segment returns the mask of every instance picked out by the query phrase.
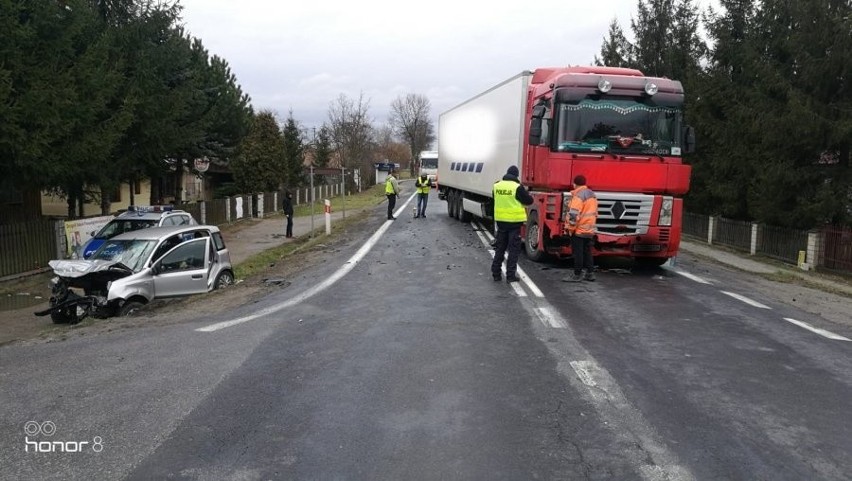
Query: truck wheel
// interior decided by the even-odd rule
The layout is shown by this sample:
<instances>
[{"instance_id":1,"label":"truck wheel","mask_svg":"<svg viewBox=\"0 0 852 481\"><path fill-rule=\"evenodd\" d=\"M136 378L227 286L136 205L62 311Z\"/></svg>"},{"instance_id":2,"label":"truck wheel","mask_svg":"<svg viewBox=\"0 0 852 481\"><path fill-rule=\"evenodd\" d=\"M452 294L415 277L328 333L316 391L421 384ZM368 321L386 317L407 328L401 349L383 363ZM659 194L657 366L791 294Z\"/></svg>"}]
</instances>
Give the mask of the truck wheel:
<instances>
[{"instance_id":1,"label":"truck wheel","mask_svg":"<svg viewBox=\"0 0 852 481\"><path fill-rule=\"evenodd\" d=\"M541 236L540 227L538 220L538 215L536 211L531 211L526 224L524 244L526 256L531 260L535 262L542 262L547 256L540 244L540 240Z\"/></svg>"},{"instance_id":2,"label":"truck wheel","mask_svg":"<svg viewBox=\"0 0 852 481\"><path fill-rule=\"evenodd\" d=\"M448 215L450 218L454 218L454 213L455 211L454 206L455 194L455 190L450 190L447 194L446 198Z\"/></svg>"}]
</instances>

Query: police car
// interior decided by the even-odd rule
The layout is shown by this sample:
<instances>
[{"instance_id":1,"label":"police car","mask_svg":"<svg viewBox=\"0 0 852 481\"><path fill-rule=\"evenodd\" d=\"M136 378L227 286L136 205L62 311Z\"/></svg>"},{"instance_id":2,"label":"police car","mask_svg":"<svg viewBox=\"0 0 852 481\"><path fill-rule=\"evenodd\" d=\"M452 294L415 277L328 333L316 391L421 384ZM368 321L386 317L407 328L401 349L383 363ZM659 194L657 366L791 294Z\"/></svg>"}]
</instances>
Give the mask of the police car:
<instances>
[{"instance_id":1,"label":"police car","mask_svg":"<svg viewBox=\"0 0 852 481\"><path fill-rule=\"evenodd\" d=\"M128 210L119 214L96 233L73 254L72 259L87 259L107 240L124 233L146 228L162 226L191 226L199 224L188 212L181 210L176 210L171 206L157 205L153 206L130 206Z\"/></svg>"}]
</instances>

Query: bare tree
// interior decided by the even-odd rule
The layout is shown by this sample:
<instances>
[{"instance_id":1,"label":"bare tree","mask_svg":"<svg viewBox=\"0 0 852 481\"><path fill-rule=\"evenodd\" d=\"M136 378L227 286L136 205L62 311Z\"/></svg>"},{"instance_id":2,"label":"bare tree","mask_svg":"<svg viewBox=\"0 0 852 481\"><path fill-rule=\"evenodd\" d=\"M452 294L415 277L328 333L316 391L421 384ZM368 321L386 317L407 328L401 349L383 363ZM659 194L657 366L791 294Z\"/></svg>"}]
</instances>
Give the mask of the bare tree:
<instances>
[{"instance_id":1,"label":"bare tree","mask_svg":"<svg viewBox=\"0 0 852 481\"><path fill-rule=\"evenodd\" d=\"M389 121L395 132L409 147L411 159L410 165L411 175L415 174L416 160L420 151L427 150L435 139L434 125L430 119L430 101L425 96L417 94L408 94L404 97L397 97L392 103Z\"/></svg>"},{"instance_id":2,"label":"bare tree","mask_svg":"<svg viewBox=\"0 0 852 481\"><path fill-rule=\"evenodd\" d=\"M362 91L359 96L357 103L344 94L340 94L336 100L331 103L328 113L331 141L343 166L348 169L360 168L362 175L368 177L372 170L374 144L373 137L373 126L368 114L369 106L369 99L365 99ZM351 189L353 182L353 176L348 176Z\"/></svg>"},{"instance_id":3,"label":"bare tree","mask_svg":"<svg viewBox=\"0 0 852 481\"><path fill-rule=\"evenodd\" d=\"M376 129L375 139L376 141L376 151L379 161L385 160L395 163L400 163L405 168L409 168L409 148L406 144L399 142L398 137L390 125L384 125Z\"/></svg>"}]
</instances>

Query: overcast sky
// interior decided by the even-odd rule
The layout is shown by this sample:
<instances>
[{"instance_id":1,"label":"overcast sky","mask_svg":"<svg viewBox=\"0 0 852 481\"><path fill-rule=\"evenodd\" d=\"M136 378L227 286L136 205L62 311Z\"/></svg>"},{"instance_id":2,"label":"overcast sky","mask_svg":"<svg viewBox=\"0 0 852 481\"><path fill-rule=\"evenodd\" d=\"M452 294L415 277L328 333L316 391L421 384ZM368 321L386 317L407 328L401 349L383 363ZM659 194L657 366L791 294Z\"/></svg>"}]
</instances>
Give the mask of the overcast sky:
<instances>
[{"instance_id":1,"label":"overcast sky","mask_svg":"<svg viewBox=\"0 0 852 481\"><path fill-rule=\"evenodd\" d=\"M180 0L184 25L191 34L201 39L210 53L225 57L243 90L251 96L254 110L270 109L285 119L289 111L305 128L317 127L327 120L329 106L341 93L356 101L362 92L369 101L369 113L377 126L386 123L391 101L408 93L424 94L430 101L434 120L444 111L522 71L541 67L591 64L598 53L612 19L616 17L629 36L631 17L635 15L637 0L508 0L433 0L426 2L371 0ZM697 0L702 7L711 0Z\"/></svg>"}]
</instances>

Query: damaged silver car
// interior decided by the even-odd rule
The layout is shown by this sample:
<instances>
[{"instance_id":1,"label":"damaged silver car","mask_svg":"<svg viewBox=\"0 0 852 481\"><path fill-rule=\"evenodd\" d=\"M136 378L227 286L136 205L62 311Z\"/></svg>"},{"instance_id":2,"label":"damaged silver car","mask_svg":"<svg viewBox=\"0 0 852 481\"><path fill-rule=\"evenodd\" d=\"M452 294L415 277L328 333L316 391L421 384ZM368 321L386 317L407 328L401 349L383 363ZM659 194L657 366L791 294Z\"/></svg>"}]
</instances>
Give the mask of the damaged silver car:
<instances>
[{"instance_id":1,"label":"damaged silver car","mask_svg":"<svg viewBox=\"0 0 852 481\"><path fill-rule=\"evenodd\" d=\"M48 263L56 275L52 280L50 307L36 315L50 315L55 323L76 323L90 315L101 318L127 315L156 298L174 297L207 292L233 283L234 275L229 253L218 226L181 226L177 227L156 227L124 233L106 241L86 260L53 260Z\"/></svg>"}]
</instances>

